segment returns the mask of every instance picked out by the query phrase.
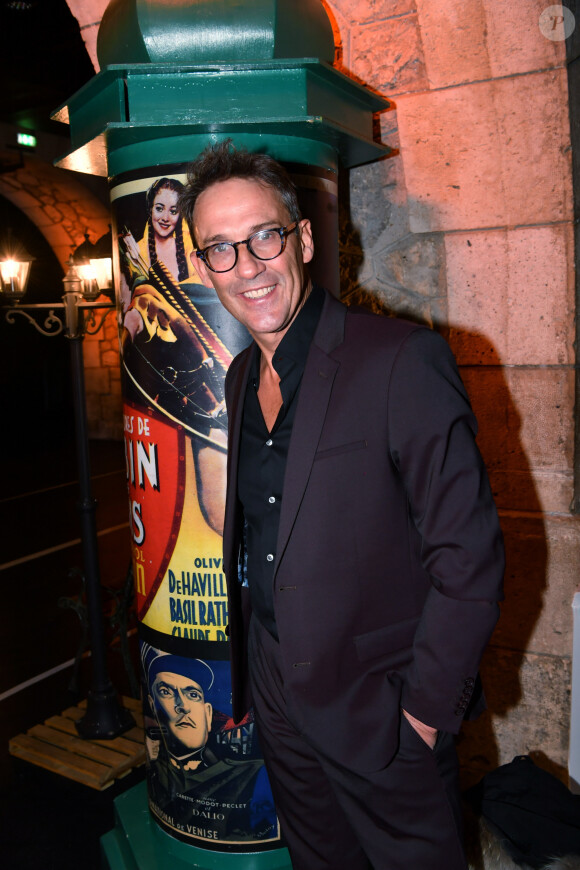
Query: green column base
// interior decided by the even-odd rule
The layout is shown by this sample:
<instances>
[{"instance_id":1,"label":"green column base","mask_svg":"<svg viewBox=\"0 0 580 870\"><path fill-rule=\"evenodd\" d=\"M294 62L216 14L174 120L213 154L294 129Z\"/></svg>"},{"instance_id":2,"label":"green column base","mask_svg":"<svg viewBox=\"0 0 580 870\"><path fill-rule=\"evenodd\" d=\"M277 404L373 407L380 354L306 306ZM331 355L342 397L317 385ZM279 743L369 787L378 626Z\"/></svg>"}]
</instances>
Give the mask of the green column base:
<instances>
[{"instance_id":1,"label":"green column base","mask_svg":"<svg viewBox=\"0 0 580 870\"><path fill-rule=\"evenodd\" d=\"M103 867L107 870L189 870L196 867L205 870L292 870L288 850L284 848L258 853L221 853L198 848L175 839L163 831L153 820L148 808L146 783L142 782L115 799L116 827L101 838L101 847L103 858Z\"/></svg>"}]
</instances>

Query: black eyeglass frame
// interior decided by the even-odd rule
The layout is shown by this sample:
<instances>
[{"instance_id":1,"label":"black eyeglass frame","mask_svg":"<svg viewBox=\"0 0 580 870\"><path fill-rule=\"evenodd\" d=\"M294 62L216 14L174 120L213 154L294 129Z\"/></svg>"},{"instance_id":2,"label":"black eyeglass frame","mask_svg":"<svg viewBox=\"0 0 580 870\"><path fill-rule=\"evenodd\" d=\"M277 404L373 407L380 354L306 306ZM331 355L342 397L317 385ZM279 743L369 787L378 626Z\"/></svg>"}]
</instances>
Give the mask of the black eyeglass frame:
<instances>
[{"instance_id":1,"label":"black eyeglass frame","mask_svg":"<svg viewBox=\"0 0 580 870\"><path fill-rule=\"evenodd\" d=\"M222 274L230 271L235 268L238 258L238 246L245 244L252 255L257 259L263 261L269 261L275 259L283 253L285 249L288 236L295 231L298 233L300 222L299 219L291 224L284 227L268 228L261 229L250 235L247 239L236 242L222 241L210 245L201 250L196 250L196 257L202 260L209 269L215 273ZM264 232L276 232L280 235L281 243L281 251L272 257L261 257L252 250L251 243L254 238ZM210 264L207 257L207 252L216 247L224 244L230 245L234 250L235 256L233 264L228 269L220 270L213 268Z\"/></svg>"}]
</instances>

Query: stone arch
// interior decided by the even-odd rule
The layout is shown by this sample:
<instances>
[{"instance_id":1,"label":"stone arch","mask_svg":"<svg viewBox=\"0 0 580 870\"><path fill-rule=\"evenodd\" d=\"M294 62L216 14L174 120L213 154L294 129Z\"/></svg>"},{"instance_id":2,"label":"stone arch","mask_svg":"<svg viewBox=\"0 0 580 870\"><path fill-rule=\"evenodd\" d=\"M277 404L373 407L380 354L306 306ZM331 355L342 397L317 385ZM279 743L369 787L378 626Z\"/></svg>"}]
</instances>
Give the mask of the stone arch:
<instances>
[{"instance_id":1,"label":"stone arch","mask_svg":"<svg viewBox=\"0 0 580 870\"><path fill-rule=\"evenodd\" d=\"M108 209L97 197L82 184L82 176L74 176L31 154L26 156L24 166L14 171L0 175L0 194L23 212L38 228L50 245L64 271L69 256L84 239L84 234L88 231L90 239L94 242L108 231L110 220Z\"/></svg>"},{"instance_id":2,"label":"stone arch","mask_svg":"<svg viewBox=\"0 0 580 870\"><path fill-rule=\"evenodd\" d=\"M69 257L84 239L86 232L93 243L108 231L110 223L109 209L83 182L83 175L56 168L46 160L33 154L26 154L22 168L0 174L0 194L29 218L47 240L65 274ZM102 330L96 335L86 335L84 345L85 373L88 423L90 436L94 438L119 439L122 433L122 416L118 342L115 315L109 314Z\"/></svg>"}]
</instances>

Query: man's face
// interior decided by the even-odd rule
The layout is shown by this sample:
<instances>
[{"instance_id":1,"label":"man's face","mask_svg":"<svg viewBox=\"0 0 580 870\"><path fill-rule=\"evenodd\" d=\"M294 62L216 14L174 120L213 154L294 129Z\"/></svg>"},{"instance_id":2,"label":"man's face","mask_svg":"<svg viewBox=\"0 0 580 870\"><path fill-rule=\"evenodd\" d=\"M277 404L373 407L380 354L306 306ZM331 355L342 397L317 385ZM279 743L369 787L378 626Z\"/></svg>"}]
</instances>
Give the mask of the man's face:
<instances>
[{"instance_id":1,"label":"man's face","mask_svg":"<svg viewBox=\"0 0 580 870\"><path fill-rule=\"evenodd\" d=\"M229 272L215 273L193 254L192 261L203 283L214 287L222 304L239 321L246 327L259 344L277 345L285 333L305 298L310 286L303 266L313 258L313 246L310 222L302 219L299 225L299 235L293 232L289 235L283 252L273 260L263 261L254 257L243 244L239 246L237 264ZM220 241L236 242L247 238L258 230L282 227L292 224L288 212L276 190L253 179L234 178L214 184L202 192L195 205L193 220L196 240L201 249Z\"/></svg>"},{"instance_id":2,"label":"man's face","mask_svg":"<svg viewBox=\"0 0 580 870\"><path fill-rule=\"evenodd\" d=\"M204 701L204 694L200 685L191 679L182 675L170 672L161 672L156 676L152 689L156 706L161 707L165 714L170 734L185 747L191 750L199 749L206 745L212 719L212 705Z\"/></svg>"}]
</instances>

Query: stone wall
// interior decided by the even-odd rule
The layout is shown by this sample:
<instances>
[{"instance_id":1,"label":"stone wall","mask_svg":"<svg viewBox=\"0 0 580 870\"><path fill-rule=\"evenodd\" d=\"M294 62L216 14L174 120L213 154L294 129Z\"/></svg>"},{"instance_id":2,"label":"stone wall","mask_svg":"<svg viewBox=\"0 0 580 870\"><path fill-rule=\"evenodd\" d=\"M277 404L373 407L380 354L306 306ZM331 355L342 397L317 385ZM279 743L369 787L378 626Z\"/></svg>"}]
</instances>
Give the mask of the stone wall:
<instances>
[{"instance_id":1,"label":"stone wall","mask_svg":"<svg viewBox=\"0 0 580 870\"><path fill-rule=\"evenodd\" d=\"M98 30L103 14L108 4L109 0L67 0L68 5L72 13L76 18L90 58L97 72L99 71L99 67L96 49Z\"/></svg>"},{"instance_id":2,"label":"stone wall","mask_svg":"<svg viewBox=\"0 0 580 870\"><path fill-rule=\"evenodd\" d=\"M393 108L379 119L383 140L401 150L396 157L351 171L344 202L341 242L344 295L349 301L369 296L392 313L425 321L444 331L453 347L480 423L479 438L501 514L508 555L506 594L501 620L483 664L490 712L476 723L466 725L461 748L464 765L474 776L521 753L536 753L565 778L568 752L572 634L572 598L578 584L580 528L571 514L574 419L574 255L569 120L564 41L545 37L538 22L548 3L528 0L505 5L501 0L437 0L329 0L326 4L335 26L338 62L344 71L393 101Z\"/></svg>"}]
</instances>

